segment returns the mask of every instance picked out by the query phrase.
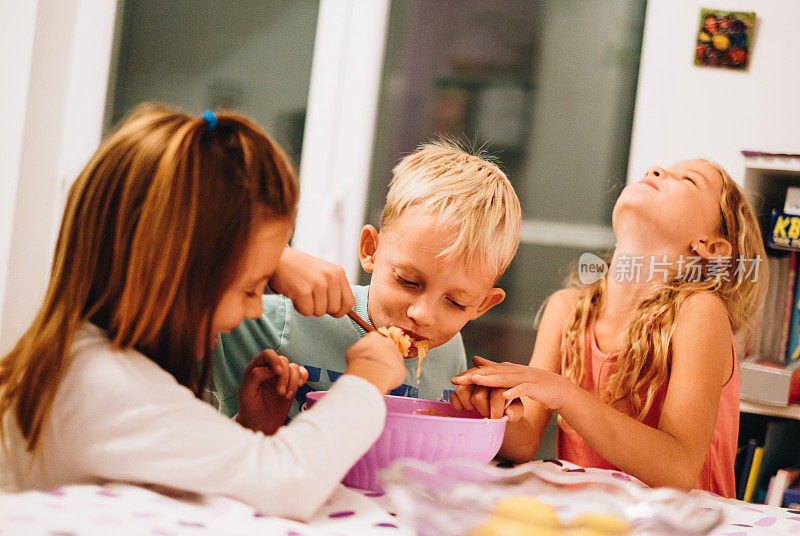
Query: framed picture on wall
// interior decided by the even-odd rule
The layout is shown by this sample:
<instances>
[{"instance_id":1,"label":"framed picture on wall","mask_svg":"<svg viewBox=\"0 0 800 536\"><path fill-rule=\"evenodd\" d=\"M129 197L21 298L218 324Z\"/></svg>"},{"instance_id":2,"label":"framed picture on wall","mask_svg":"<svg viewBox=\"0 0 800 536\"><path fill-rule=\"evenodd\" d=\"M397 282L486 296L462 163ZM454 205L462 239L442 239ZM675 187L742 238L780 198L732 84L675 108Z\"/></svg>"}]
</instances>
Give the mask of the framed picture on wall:
<instances>
[{"instance_id":1,"label":"framed picture on wall","mask_svg":"<svg viewBox=\"0 0 800 536\"><path fill-rule=\"evenodd\" d=\"M756 20L755 12L738 12L701 8L694 63L695 65L736 69L742 70L747 69L749 63L753 31Z\"/></svg>"}]
</instances>

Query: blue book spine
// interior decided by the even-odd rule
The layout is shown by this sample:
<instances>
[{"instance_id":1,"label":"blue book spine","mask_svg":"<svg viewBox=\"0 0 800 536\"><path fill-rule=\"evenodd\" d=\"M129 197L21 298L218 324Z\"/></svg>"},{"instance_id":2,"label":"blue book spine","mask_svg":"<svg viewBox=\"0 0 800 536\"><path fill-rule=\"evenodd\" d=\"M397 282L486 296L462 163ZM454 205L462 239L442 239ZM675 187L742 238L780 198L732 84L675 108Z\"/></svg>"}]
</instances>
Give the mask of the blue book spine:
<instances>
[{"instance_id":1,"label":"blue book spine","mask_svg":"<svg viewBox=\"0 0 800 536\"><path fill-rule=\"evenodd\" d=\"M737 499L739 500L743 500L744 494L750 471L755 450L757 446L757 441L754 439L750 439L746 448L744 456L744 462L742 465L741 471L738 477L736 489Z\"/></svg>"},{"instance_id":2,"label":"blue book spine","mask_svg":"<svg viewBox=\"0 0 800 536\"><path fill-rule=\"evenodd\" d=\"M786 348L785 360L785 364L790 364L800 359L800 277L795 277L795 286L792 299L792 304L791 321L788 336L788 340Z\"/></svg>"},{"instance_id":3,"label":"blue book spine","mask_svg":"<svg viewBox=\"0 0 800 536\"><path fill-rule=\"evenodd\" d=\"M800 505L800 488L787 488L784 493L783 498L782 507L786 508L797 509Z\"/></svg>"}]
</instances>

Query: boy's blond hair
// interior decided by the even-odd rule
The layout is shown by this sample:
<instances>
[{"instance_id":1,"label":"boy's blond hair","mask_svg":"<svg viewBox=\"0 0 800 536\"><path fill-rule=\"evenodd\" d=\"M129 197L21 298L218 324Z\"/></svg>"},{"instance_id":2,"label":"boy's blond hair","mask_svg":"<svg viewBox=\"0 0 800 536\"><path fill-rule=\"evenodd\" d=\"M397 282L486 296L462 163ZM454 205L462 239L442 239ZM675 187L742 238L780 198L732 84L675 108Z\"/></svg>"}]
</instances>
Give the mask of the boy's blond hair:
<instances>
[{"instance_id":1,"label":"boy's blond hair","mask_svg":"<svg viewBox=\"0 0 800 536\"><path fill-rule=\"evenodd\" d=\"M383 231L388 228L411 206L422 206L437 214L441 226L454 226L457 230L454 242L439 254L443 257L455 256L470 264L477 263L485 273L496 281L504 272L515 255L519 241L521 210L518 198L509 180L496 164L487 160L484 155L472 154L451 141L438 141L425 144L403 159L395 166L380 224Z\"/></svg>"}]
</instances>

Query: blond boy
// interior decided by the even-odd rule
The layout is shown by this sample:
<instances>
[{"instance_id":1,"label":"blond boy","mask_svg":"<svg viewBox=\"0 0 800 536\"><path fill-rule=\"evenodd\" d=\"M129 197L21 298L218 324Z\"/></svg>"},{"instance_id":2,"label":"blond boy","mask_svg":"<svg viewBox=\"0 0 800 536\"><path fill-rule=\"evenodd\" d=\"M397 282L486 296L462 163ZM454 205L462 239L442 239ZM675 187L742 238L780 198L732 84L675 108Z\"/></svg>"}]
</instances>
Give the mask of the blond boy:
<instances>
[{"instance_id":1,"label":"blond boy","mask_svg":"<svg viewBox=\"0 0 800 536\"><path fill-rule=\"evenodd\" d=\"M326 390L346 368L345 351L366 332L344 314L351 306L359 316L375 327L398 326L414 339L429 341L431 348L417 378L418 358L406 358L407 382L390 394L446 401L453 387L450 378L467 368L465 352L459 331L467 323L504 300L505 291L494 286L515 255L518 244L521 213L518 198L504 173L493 163L445 141L423 145L396 165L378 230L365 224L360 237L359 253L362 268L371 275L370 286L348 286L342 274L343 287L331 282L319 286L325 298L321 308L301 302L296 285L269 282L272 288L289 296L263 295L263 313L259 319L245 321L239 328L221 336L214 358L214 382L222 411L233 416L238 408L238 390L247 364L264 349L272 349L308 370L308 382L299 389L289 415L293 418L310 390ZM315 265L307 255L289 251L282 260L284 279L304 279L296 274L312 272Z\"/></svg>"}]
</instances>

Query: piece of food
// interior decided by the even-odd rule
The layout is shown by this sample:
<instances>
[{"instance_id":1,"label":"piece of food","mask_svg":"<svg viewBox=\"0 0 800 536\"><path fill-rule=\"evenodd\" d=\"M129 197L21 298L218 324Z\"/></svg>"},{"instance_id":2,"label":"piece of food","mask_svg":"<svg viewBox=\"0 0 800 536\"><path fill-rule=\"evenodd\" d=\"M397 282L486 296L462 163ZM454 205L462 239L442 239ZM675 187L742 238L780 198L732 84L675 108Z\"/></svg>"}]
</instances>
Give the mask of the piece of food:
<instances>
[{"instance_id":1,"label":"piece of food","mask_svg":"<svg viewBox=\"0 0 800 536\"><path fill-rule=\"evenodd\" d=\"M521 521L514 519L497 516L493 516L485 520L482 524L465 535L466 536L558 536L562 534L558 528L533 526Z\"/></svg>"},{"instance_id":2,"label":"piece of food","mask_svg":"<svg viewBox=\"0 0 800 536\"><path fill-rule=\"evenodd\" d=\"M559 526L559 521L554 508L550 505L537 500L535 498L526 496L504 498L496 503L493 512L497 515L515 519L526 523L536 527L549 527L554 528Z\"/></svg>"},{"instance_id":3,"label":"piece of food","mask_svg":"<svg viewBox=\"0 0 800 536\"><path fill-rule=\"evenodd\" d=\"M592 513L586 513L575 518L571 524L593 531L600 534L613 535L629 534L630 528L625 520L617 516L608 514Z\"/></svg>"},{"instance_id":4,"label":"piece of food","mask_svg":"<svg viewBox=\"0 0 800 536\"><path fill-rule=\"evenodd\" d=\"M377 329L380 334L392 340L396 345L398 350L403 357L408 357L410 348L412 344L411 338L400 328L395 326L388 327L381 327Z\"/></svg>"},{"instance_id":5,"label":"piece of food","mask_svg":"<svg viewBox=\"0 0 800 536\"><path fill-rule=\"evenodd\" d=\"M420 379L421 373L421 368L423 360L425 359L430 348L430 340L420 340L418 341L412 341L412 348L416 350L417 357L419 358L418 365L416 372L416 377Z\"/></svg>"},{"instance_id":6,"label":"piece of food","mask_svg":"<svg viewBox=\"0 0 800 536\"><path fill-rule=\"evenodd\" d=\"M418 357L419 361L415 377L419 378L421 374L421 365L427 354L430 349L430 340L416 340L404 332L401 328L394 326L384 327L376 329L379 333L391 339L395 344L403 357Z\"/></svg>"}]
</instances>

